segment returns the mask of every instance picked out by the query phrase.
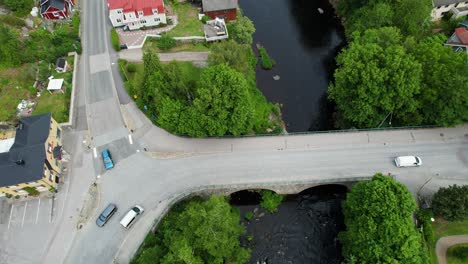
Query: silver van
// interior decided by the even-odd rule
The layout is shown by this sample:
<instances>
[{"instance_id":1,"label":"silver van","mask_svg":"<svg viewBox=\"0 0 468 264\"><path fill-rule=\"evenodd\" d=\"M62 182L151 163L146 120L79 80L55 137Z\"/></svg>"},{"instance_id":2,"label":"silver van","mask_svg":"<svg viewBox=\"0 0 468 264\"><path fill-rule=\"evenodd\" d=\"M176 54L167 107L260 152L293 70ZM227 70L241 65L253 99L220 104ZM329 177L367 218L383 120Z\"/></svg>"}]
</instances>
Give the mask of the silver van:
<instances>
[{"instance_id":1,"label":"silver van","mask_svg":"<svg viewBox=\"0 0 468 264\"><path fill-rule=\"evenodd\" d=\"M96 220L96 222L97 226L102 227L105 225L105 224L112 216L117 210L117 206L114 204L110 203L102 212Z\"/></svg>"},{"instance_id":2,"label":"silver van","mask_svg":"<svg viewBox=\"0 0 468 264\"><path fill-rule=\"evenodd\" d=\"M128 229L134 222L136 219L136 217L144 212L144 210L141 206L137 205L135 205L122 219L120 222L120 224L124 227Z\"/></svg>"},{"instance_id":3,"label":"silver van","mask_svg":"<svg viewBox=\"0 0 468 264\"><path fill-rule=\"evenodd\" d=\"M420 166L422 165L422 161L420 157L414 156L401 156L395 158L395 165L398 167L409 167Z\"/></svg>"}]
</instances>

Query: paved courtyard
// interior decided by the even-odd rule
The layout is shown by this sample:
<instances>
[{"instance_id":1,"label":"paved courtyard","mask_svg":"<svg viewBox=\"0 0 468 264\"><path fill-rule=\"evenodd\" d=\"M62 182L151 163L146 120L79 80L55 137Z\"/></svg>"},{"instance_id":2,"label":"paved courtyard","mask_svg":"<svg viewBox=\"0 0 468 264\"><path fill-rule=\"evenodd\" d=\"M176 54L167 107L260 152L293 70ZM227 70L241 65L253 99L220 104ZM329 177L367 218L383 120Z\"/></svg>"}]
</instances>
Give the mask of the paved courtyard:
<instances>
[{"instance_id":1,"label":"paved courtyard","mask_svg":"<svg viewBox=\"0 0 468 264\"><path fill-rule=\"evenodd\" d=\"M160 28L151 29L143 30L128 31L124 31L123 28L117 28L116 30L119 36L120 44L125 44L128 46L139 46L144 44L145 37L147 34L152 35L159 35L160 33L169 31L177 25L177 16L172 16L168 17L168 19L172 19L173 23L172 25L167 25L166 27Z\"/></svg>"}]
</instances>

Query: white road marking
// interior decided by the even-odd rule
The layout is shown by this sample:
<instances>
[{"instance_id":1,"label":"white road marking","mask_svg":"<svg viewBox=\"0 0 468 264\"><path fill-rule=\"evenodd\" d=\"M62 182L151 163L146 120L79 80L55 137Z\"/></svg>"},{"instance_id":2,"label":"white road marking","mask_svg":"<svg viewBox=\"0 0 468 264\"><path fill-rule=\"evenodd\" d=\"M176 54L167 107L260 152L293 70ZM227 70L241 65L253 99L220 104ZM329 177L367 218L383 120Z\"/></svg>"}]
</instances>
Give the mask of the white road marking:
<instances>
[{"instance_id":1,"label":"white road marking","mask_svg":"<svg viewBox=\"0 0 468 264\"><path fill-rule=\"evenodd\" d=\"M14 205L12 204L10 212L10 215L8 225L8 229L10 229L10 225L13 212L13 209Z\"/></svg>"},{"instance_id":2,"label":"white road marking","mask_svg":"<svg viewBox=\"0 0 468 264\"><path fill-rule=\"evenodd\" d=\"M138 149L135 151L138 153L141 151Z\"/></svg>"},{"instance_id":3,"label":"white road marking","mask_svg":"<svg viewBox=\"0 0 468 264\"><path fill-rule=\"evenodd\" d=\"M23 227L24 223L25 216L27 207L27 202L25 202L24 212L23 215L22 220L21 227Z\"/></svg>"},{"instance_id":4,"label":"white road marking","mask_svg":"<svg viewBox=\"0 0 468 264\"><path fill-rule=\"evenodd\" d=\"M128 143L133 144L133 142L131 134L128 135L129 141L130 142Z\"/></svg>"},{"instance_id":5,"label":"white road marking","mask_svg":"<svg viewBox=\"0 0 468 264\"><path fill-rule=\"evenodd\" d=\"M102 175L97 175L98 180L101 176Z\"/></svg>"},{"instance_id":6,"label":"white road marking","mask_svg":"<svg viewBox=\"0 0 468 264\"><path fill-rule=\"evenodd\" d=\"M39 199L37 212L35 222L35 224L37 224L39 215L41 200L42 199Z\"/></svg>"},{"instance_id":7,"label":"white road marking","mask_svg":"<svg viewBox=\"0 0 468 264\"><path fill-rule=\"evenodd\" d=\"M96 148L93 148L93 152L94 158L97 158L97 152Z\"/></svg>"},{"instance_id":8,"label":"white road marking","mask_svg":"<svg viewBox=\"0 0 468 264\"><path fill-rule=\"evenodd\" d=\"M51 211L51 213L49 219L49 223L53 222L52 221L52 208L53 210L52 205L52 199L48 200L50 201Z\"/></svg>"}]
</instances>

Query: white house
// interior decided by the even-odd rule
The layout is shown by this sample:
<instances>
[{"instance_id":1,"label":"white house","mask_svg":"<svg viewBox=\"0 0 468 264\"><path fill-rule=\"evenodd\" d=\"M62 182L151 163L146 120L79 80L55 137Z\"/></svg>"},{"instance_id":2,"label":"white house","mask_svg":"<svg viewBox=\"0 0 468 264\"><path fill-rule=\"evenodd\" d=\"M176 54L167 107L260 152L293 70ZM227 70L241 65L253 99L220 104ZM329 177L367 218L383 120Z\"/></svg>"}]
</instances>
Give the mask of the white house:
<instances>
[{"instance_id":1,"label":"white house","mask_svg":"<svg viewBox=\"0 0 468 264\"><path fill-rule=\"evenodd\" d=\"M431 15L433 20L437 20L441 19L444 15L450 12L455 16L453 17L458 17L466 15L468 15L468 0L432 0L433 5L433 9Z\"/></svg>"},{"instance_id":2,"label":"white house","mask_svg":"<svg viewBox=\"0 0 468 264\"><path fill-rule=\"evenodd\" d=\"M144 27L150 27L159 25L161 23L167 23L163 0L107 0L109 11L109 17L113 27L125 27L132 31Z\"/></svg>"}]
</instances>

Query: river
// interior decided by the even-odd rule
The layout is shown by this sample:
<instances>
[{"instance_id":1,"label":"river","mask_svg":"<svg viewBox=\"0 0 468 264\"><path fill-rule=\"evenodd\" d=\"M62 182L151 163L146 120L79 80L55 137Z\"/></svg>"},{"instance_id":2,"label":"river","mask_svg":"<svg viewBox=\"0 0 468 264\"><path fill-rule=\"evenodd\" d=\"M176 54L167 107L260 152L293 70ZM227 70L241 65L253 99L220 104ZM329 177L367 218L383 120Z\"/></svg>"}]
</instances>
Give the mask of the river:
<instances>
[{"instance_id":1,"label":"river","mask_svg":"<svg viewBox=\"0 0 468 264\"><path fill-rule=\"evenodd\" d=\"M334 10L327 0L239 0L239 4L245 15L253 21L256 29L254 36L254 44L259 43L266 48L269 54L277 63L273 70L267 71L258 67L256 71L257 79L257 85L269 101L282 104L282 113L288 132L297 132L333 129L333 106L327 99L326 91L335 67L335 56L344 43L343 31L339 20L334 14ZM273 75L280 75L280 80L273 80ZM318 8L324 11L322 15Z\"/></svg>"},{"instance_id":2,"label":"river","mask_svg":"<svg viewBox=\"0 0 468 264\"><path fill-rule=\"evenodd\" d=\"M244 239L241 244L252 248L251 258L248 264L255 264L265 262L269 264L336 264L343 262L341 254L341 245L337 239L338 232L344 230L344 225L341 204L346 195L346 188L338 185L327 185L309 189L299 194L286 196L286 200L279 206L277 213L271 214L264 211L259 205L260 196L256 193L245 191L238 192L231 195L231 203L240 210L242 221L247 230L247 234L254 236L251 241ZM247 212L254 212L255 217L248 222L244 217Z\"/></svg>"}]
</instances>

